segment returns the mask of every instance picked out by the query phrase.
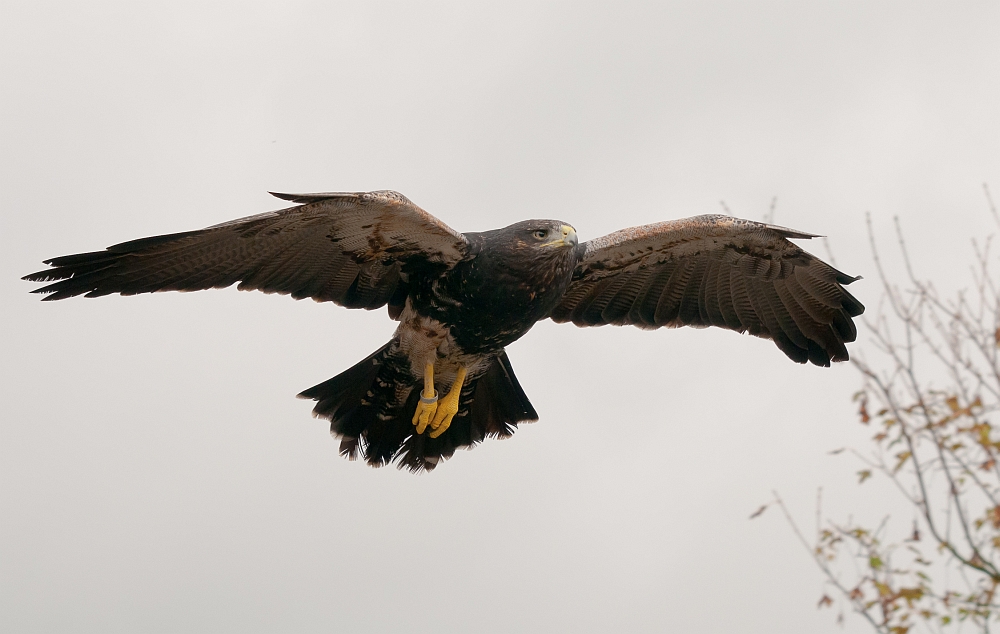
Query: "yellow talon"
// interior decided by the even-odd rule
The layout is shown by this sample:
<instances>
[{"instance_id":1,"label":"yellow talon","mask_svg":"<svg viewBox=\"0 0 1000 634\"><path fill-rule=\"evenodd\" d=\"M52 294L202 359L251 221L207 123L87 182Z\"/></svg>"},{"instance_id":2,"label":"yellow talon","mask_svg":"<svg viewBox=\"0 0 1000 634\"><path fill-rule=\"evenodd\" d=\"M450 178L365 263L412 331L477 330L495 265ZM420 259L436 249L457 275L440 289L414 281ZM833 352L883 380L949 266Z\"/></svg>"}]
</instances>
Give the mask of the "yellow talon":
<instances>
[{"instance_id":1,"label":"yellow talon","mask_svg":"<svg viewBox=\"0 0 1000 634\"><path fill-rule=\"evenodd\" d=\"M416 434L422 434L428 425L433 419L438 408L438 394L434 388L433 369L433 363L429 363L425 365L424 384L424 388L415 410L412 422L416 427Z\"/></svg>"},{"instance_id":2,"label":"yellow talon","mask_svg":"<svg viewBox=\"0 0 1000 634\"><path fill-rule=\"evenodd\" d=\"M456 377L448 394L437 406L437 410L430 425L432 432L428 435L432 438L436 438L443 434L449 427L454 416L458 410L461 393L467 371L464 367L460 367L456 373Z\"/></svg>"}]
</instances>

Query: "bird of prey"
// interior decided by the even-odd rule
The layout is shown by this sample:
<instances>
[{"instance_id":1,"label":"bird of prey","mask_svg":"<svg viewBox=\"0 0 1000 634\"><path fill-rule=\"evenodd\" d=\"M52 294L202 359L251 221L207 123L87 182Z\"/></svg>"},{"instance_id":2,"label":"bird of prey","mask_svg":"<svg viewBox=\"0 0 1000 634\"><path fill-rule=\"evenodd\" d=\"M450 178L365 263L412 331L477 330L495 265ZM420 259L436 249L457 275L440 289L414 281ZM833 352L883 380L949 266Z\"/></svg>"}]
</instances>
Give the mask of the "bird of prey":
<instances>
[{"instance_id":1,"label":"bird of prey","mask_svg":"<svg viewBox=\"0 0 1000 634\"><path fill-rule=\"evenodd\" d=\"M772 225L715 214L628 228L581 244L572 225L558 220L529 220L491 231L458 233L395 191L274 195L297 205L216 225L205 229L138 239L95 251L45 260L51 268L24 277L27 281L51 283L32 292L46 294L45 300L176 290L189 291L230 286L332 302L348 308L383 308L400 324L389 342L348 370L299 394L316 402L313 415L329 420L342 455L379 467L394 462L413 471L430 470L460 447L471 447L488 437L509 437L518 424L539 418L516 378L504 348L527 333L536 322L546 318L579 326L632 325L642 328L715 326L770 339L793 361L824 366L849 359L845 343L856 340L854 320L865 307L843 287L858 279L844 274L789 241L818 236Z\"/></svg>"}]
</instances>

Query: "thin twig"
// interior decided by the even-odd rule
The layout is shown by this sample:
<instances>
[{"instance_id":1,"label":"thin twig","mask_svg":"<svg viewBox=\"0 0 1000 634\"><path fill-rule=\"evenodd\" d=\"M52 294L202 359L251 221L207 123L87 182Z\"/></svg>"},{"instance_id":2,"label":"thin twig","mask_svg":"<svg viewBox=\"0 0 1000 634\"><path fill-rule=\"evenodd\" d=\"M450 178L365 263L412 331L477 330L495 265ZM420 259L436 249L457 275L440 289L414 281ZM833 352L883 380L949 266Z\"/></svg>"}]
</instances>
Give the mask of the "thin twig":
<instances>
[{"instance_id":1,"label":"thin twig","mask_svg":"<svg viewBox=\"0 0 1000 634\"><path fill-rule=\"evenodd\" d=\"M853 610L865 618L876 631L888 634L889 630L886 626L877 623L863 607L858 605L857 601L851 598L851 591L844 586L825 562L807 541L802 534L777 491L772 491L775 502L781 510L787 522L799 541L807 551L827 578L828 582L839 590L851 605Z\"/></svg>"}]
</instances>

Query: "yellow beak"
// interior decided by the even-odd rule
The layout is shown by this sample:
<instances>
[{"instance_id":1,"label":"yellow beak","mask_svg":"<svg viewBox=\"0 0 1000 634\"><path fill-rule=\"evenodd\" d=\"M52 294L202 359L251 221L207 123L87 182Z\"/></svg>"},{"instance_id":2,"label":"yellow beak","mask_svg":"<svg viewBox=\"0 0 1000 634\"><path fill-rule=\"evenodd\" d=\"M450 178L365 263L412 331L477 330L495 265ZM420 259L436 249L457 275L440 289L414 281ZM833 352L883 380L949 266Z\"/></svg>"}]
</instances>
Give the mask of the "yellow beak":
<instances>
[{"instance_id":1,"label":"yellow beak","mask_svg":"<svg viewBox=\"0 0 1000 634\"><path fill-rule=\"evenodd\" d=\"M569 225L561 225L561 237L546 243L543 243L542 246L566 246L575 247L578 243L578 238L575 228Z\"/></svg>"}]
</instances>

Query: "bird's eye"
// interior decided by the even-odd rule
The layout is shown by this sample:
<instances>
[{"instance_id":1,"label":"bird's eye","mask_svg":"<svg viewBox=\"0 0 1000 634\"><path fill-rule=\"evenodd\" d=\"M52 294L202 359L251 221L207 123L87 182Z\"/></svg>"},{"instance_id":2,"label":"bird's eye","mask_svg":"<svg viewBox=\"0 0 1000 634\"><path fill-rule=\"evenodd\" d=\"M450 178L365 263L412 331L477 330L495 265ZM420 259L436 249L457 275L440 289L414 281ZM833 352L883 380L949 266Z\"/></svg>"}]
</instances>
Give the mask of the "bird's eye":
<instances>
[{"instance_id":1,"label":"bird's eye","mask_svg":"<svg viewBox=\"0 0 1000 634\"><path fill-rule=\"evenodd\" d=\"M534 237L541 240L545 238L548 234L549 233L545 230L537 230L533 232Z\"/></svg>"}]
</instances>

